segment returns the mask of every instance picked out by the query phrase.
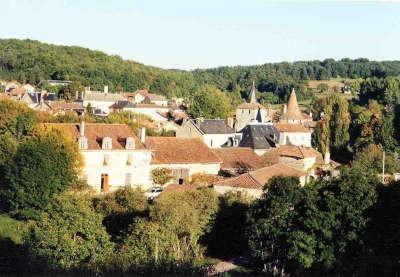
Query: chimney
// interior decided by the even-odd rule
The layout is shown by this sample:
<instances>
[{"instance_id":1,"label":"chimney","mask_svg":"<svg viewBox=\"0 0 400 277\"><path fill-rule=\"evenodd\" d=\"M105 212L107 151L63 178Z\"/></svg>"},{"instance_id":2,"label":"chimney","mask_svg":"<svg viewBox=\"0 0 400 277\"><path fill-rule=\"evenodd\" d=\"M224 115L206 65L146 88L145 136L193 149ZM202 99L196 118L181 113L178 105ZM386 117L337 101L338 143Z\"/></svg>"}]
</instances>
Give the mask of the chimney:
<instances>
[{"instance_id":1,"label":"chimney","mask_svg":"<svg viewBox=\"0 0 400 277\"><path fill-rule=\"evenodd\" d=\"M35 93L36 103L39 103L38 94L38 92Z\"/></svg>"},{"instance_id":2,"label":"chimney","mask_svg":"<svg viewBox=\"0 0 400 277\"><path fill-rule=\"evenodd\" d=\"M81 137L84 137L85 135L85 123L83 119L80 123L79 128L79 132Z\"/></svg>"},{"instance_id":3,"label":"chimney","mask_svg":"<svg viewBox=\"0 0 400 277\"><path fill-rule=\"evenodd\" d=\"M324 156L324 164L326 165L330 163L330 152L327 151Z\"/></svg>"},{"instance_id":4,"label":"chimney","mask_svg":"<svg viewBox=\"0 0 400 277\"><path fill-rule=\"evenodd\" d=\"M141 142L141 143L145 143L146 132L146 128L145 127L141 127L139 130L139 138Z\"/></svg>"},{"instance_id":5,"label":"chimney","mask_svg":"<svg viewBox=\"0 0 400 277\"><path fill-rule=\"evenodd\" d=\"M79 99L78 98L78 91L76 91L75 94L75 100Z\"/></svg>"},{"instance_id":6,"label":"chimney","mask_svg":"<svg viewBox=\"0 0 400 277\"><path fill-rule=\"evenodd\" d=\"M108 86L104 86L104 94L108 94Z\"/></svg>"}]
</instances>

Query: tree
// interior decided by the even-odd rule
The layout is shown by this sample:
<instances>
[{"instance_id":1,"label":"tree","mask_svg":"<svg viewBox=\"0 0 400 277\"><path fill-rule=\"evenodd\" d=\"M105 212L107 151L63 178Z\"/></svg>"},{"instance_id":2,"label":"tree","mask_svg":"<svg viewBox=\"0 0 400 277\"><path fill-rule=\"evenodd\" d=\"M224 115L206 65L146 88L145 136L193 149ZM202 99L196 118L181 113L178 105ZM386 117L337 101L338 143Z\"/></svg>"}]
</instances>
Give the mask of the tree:
<instances>
[{"instance_id":1,"label":"tree","mask_svg":"<svg viewBox=\"0 0 400 277\"><path fill-rule=\"evenodd\" d=\"M213 257L228 259L240 256L248 252L248 243L245 230L248 227L247 216L252 201L250 197L237 193L228 193L220 197L218 211L213 222L211 230L203 236L202 240L207 247L207 253Z\"/></svg>"},{"instance_id":2,"label":"tree","mask_svg":"<svg viewBox=\"0 0 400 277\"><path fill-rule=\"evenodd\" d=\"M355 168L359 169L362 172L371 172L375 174L381 174L382 172L383 149L381 145L370 144L357 151L351 164ZM392 153L388 152L387 151L385 159L385 169L386 173L393 173L398 172L399 168L398 162Z\"/></svg>"},{"instance_id":3,"label":"tree","mask_svg":"<svg viewBox=\"0 0 400 277\"><path fill-rule=\"evenodd\" d=\"M60 129L51 128L49 129L38 129L32 137L20 144L15 155L9 162L5 164L2 170L3 177L1 181L0 195L9 210L14 212L24 210L35 213L51 202L54 196L68 188L77 181L77 175L80 169L81 163L81 157L75 142Z\"/></svg>"},{"instance_id":4,"label":"tree","mask_svg":"<svg viewBox=\"0 0 400 277\"><path fill-rule=\"evenodd\" d=\"M365 235L370 219L370 210L376 202L376 192L377 180L374 176L356 169L344 169L340 178L325 180L319 180L300 188L297 179L278 177L269 182L263 197L251 207L249 216L251 225L248 229L250 252L258 268L271 272L279 271L295 275L307 275L313 272L326 273L350 273L356 268L358 259L364 255Z\"/></svg>"},{"instance_id":5,"label":"tree","mask_svg":"<svg viewBox=\"0 0 400 277\"><path fill-rule=\"evenodd\" d=\"M171 169L165 168L156 168L151 171L151 176L154 183L160 185L164 185L173 179L172 173Z\"/></svg>"},{"instance_id":6,"label":"tree","mask_svg":"<svg viewBox=\"0 0 400 277\"><path fill-rule=\"evenodd\" d=\"M98 214L94 212L87 201L75 196L67 195L63 195L55 198L40 216L30 230L25 242L35 262L39 263L40 270L71 271L85 271L100 272L113 252L113 244L110 242L109 237L102 223L102 217Z\"/></svg>"},{"instance_id":7,"label":"tree","mask_svg":"<svg viewBox=\"0 0 400 277\"><path fill-rule=\"evenodd\" d=\"M204 85L199 88L194 94L191 98L190 104L188 110L189 113L192 117L197 118L201 117L206 118L226 118L230 115L231 109L230 100L228 96L223 92L217 88L210 85Z\"/></svg>"},{"instance_id":8,"label":"tree","mask_svg":"<svg viewBox=\"0 0 400 277\"><path fill-rule=\"evenodd\" d=\"M350 138L349 132L350 120L350 114L348 110L348 101L336 94L329 94L331 95L318 99L314 104L314 113L322 115L315 134L313 134L313 140L314 146L324 153L327 151L331 151L338 152L344 150L348 143Z\"/></svg>"},{"instance_id":9,"label":"tree","mask_svg":"<svg viewBox=\"0 0 400 277\"><path fill-rule=\"evenodd\" d=\"M287 253L289 252L289 247L288 240L290 232L288 231L295 229L294 220L297 216L296 206L300 200L300 184L298 178L292 177L274 177L268 183L261 199L252 206L249 214L250 226L248 230L248 235L250 251L251 255L256 266L260 269L272 272L275 268L281 271L283 271L288 259Z\"/></svg>"},{"instance_id":10,"label":"tree","mask_svg":"<svg viewBox=\"0 0 400 277\"><path fill-rule=\"evenodd\" d=\"M62 98L68 102L74 100L78 94L78 97L83 90L84 92L84 86L79 82L73 82L65 86L63 86L59 92L59 97Z\"/></svg>"}]
</instances>

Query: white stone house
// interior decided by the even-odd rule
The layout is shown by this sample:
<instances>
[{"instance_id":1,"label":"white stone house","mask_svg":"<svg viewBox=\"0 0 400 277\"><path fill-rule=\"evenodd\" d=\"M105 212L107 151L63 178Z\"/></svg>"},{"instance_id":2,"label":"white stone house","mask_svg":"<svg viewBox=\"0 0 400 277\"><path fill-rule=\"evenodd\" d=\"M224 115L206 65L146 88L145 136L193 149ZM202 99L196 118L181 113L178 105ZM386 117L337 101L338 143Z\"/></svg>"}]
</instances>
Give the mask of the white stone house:
<instances>
[{"instance_id":1,"label":"white stone house","mask_svg":"<svg viewBox=\"0 0 400 277\"><path fill-rule=\"evenodd\" d=\"M106 115L110 112L109 108L115 103L118 101L120 101L124 100L124 97L120 94L112 93L108 93L108 88L106 85L103 92L102 92L86 90L85 91L82 96L83 107L85 107L85 108L90 105L91 106L93 110L97 110L101 113Z\"/></svg>"},{"instance_id":2,"label":"white stone house","mask_svg":"<svg viewBox=\"0 0 400 277\"><path fill-rule=\"evenodd\" d=\"M206 145L211 148L230 147L234 146L238 146L240 138L239 134L235 133L234 129L227 125L226 120L214 119L187 119L182 125L176 132L176 137L187 138L201 138Z\"/></svg>"},{"instance_id":3,"label":"white stone house","mask_svg":"<svg viewBox=\"0 0 400 277\"><path fill-rule=\"evenodd\" d=\"M139 188L146 189L152 185L151 177L151 152L145 148L143 144L140 140L127 125L121 124L98 124L81 122L80 124L68 123L63 124L53 123L44 124L47 127L54 127L66 130L77 142L83 158L84 165L82 171L81 178L86 181L91 187L97 191L106 192L115 190L124 187Z\"/></svg>"},{"instance_id":4,"label":"white stone house","mask_svg":"<svg viewBox=\"0 0 400 277\"><path fill-rule=\"evenodd\" d=\"M151 168L168 168L172 170L172 174L176 183L183 184L185 180L189 180L195 174L204 174L217 175L220 169L221 160L215 155L211 149L207 147L201 139L195 138L160 137L147 137L145 140L145 144L148 149L152 151L152 155Z\"/></svg>"},{"instance_id":5,"label":"white stone house","mask_svg":"<svg viewBox=\"0 0 400 277\"><path fill-rule=\"evenodd\" d=\"M280 123L276 123L273 125L274 135L274 139L278 145L291 145L307 147L311 147L311 130L300 124Z\"/></svg>"}]
</instances>

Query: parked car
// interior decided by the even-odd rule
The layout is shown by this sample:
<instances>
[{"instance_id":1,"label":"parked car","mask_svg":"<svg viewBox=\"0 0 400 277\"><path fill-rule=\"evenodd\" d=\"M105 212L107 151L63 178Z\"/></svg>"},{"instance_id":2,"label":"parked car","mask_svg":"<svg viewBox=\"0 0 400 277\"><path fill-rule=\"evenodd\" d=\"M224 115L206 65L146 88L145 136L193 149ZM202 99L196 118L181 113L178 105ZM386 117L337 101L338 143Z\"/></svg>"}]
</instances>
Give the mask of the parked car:
<instances>
[{"instance_id":1,"label":"parked car","mask_svg":"<svg viewBox=\"0 0 400 277\"><path fill-rule=\"evenodd\" d=\"M150 189L146 192L145 193L145 197L146 195L147 199L151 200L157 197L163 190L163 188L161 187L154 187Z\"/></svg>"}]
</instances>

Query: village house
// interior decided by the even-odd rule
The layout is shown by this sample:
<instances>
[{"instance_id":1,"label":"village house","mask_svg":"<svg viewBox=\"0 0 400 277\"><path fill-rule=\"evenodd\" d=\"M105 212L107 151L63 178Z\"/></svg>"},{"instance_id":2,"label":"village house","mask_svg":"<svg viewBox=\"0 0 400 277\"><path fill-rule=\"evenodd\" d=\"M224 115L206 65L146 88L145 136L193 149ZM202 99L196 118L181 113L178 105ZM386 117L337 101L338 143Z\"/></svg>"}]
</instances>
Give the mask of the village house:
<instances>
[{"instance_id":1,"label":"village house","mask_svg":"<svg viewBox=\"0 0 400 277\"><path fill-rule=\"evenodd\" d=\"M124 92L123 94L124 98L131 102L135 104L154 104L158 106L168 106L168 100L162 95L154 94L145 89L141 89L134 92Z\"/></svg>"},{"instance_id":2,"label":"village house","mask_svg":"<svg viewBox=\"0 0 400 277\"><path fill-rule=\"evenodd\" d=\"M270 108L266 109L260 104L258 102L256 98L256 90L254 82L253 83L250 95L250 101L245 103L240 104L236 109L235 116L232 127L237 131L240 131L251 122L255 120L261 123L272 122L275 111Z\"/></svg>"},{"instance_id":3,"label":"village house","mask_svg":"<svg viewBox=\"0 0 400 277\"><path fill-rule=\"evenodd\" d=\"M235 176L254 170L258 169L264 166L264 162L262 158L255 153L251 148L239 147L228 147L226 148L221 148L213 149L213 152L219 157L222 162L220 167L221 167L219 175L224 176L228 176L230 177Z\"/></svg>"},{"instance_id":4,"label":"village house","mask_svg":"<svg viewBox=\"0 0 400 277\"><path fill-rule=\"evenodd\" d=\"M274 130L273 132L273 127L271 123L260 123L254 120L248 124L242 131L242 138L239 144L240 147L247 147L252 149L258 155L262 155L269 150L277 146L273 136Z\"/></svg>"},{"instance_id":5,"label":"village house","mask_svg":"<svg viewBox=\"0 0 400 277\"><path fill-rule=\"evenodd\" d=\"M235 133L234 129L227 125L226 120L216 119L204 119L200 118L198 119L189 119L183 122L182 126L177 130L176 135L177 137L186 138L201 138L206 145L211 148L230 147L238 145L240 139L240 135Z\"/></svg>"},{"instance_id":6,"label":"village house","mask_svg":"<svg viewBox=\"0 0 400 277\"><path fill-rule=\"evenodd\" d=\"M273 126L273 136L275 141L279 146L286 145L293 145L298 146L311 147L311 130L308 128L300 124L280 123L275 123Z\"/></svg>"},{"instance_id":7,"label":"village house","mask_svg":"<svg viewBox=\"0 0 400 277\"><path fill-rule=\"evenodd\" d=\"M152 153L151 168L167 168L172 170L172 174L176 183L183 184L185 180L189 180L195 174L204 174L217 175L220 169L221 160L212 151L201 139L197 138L158 137L147 137L145 140L145 145Z\"/></svg>"},{"instance_id":8,"label":"village house","mask_svg":"<svg viewBox=\"0 0 400 277\"><path fill-rule=\"evenodd\" d=\"M104 86L104 92L95 91L91 91L90 88L85 89L81 98L82 103L85 108L89 106L93 109L93 114L104 115L108 115L110 111L109 107L119 101L125 100L121 94L109 93L108 90L108 86Z\"/></svg>"},{"instance_id":9,"label":"village house","mask_svg":"<svg viewBox=\"0 0 400 277\"><path fill-rule=\"evenodd\" d=\"M271 166L265 167L239 175L239 176L230 178L220 181L214 183L213 186L216 192L222 194L229 192L240 192L245 193L250 196L254 198L259 198L262 196L263 192L265 186L271 178L279 176L292 177L298 177L301 185L304 186L307 181L307 173L293 168L288 166L284 164L279 163Z\"/></svg>"},{"instance_id":10,"label":"village house","mask_svg":"<svg viewBox=\"0 0 400 277\"><path fill-rule=\"evenodd\" d=\"M122 109L124 110L122 111L130 111L134 113L141 114L145 115L149 117L153 120L159 122L165 121L169 120L162 114L168 113L171 109L167 106L161 106L154 104L135 104L131 105L128 105Z\"/></svg>"},{"instance_id":11,"label":"village house","mask_svg":"<svg viewBox=\"0 0 400 277\"><path fill-rule=\"evenodd\" d=\"M127 125L121 124L98 124L81 122L80 124L68 123L63 124L59 123L47 123L43 125L48 128L54 127L66 130L78 144L79 149L83 157L83 166L81 178L87 182L91 187L97 191L106 192L115 190L119 188L126 187L139 188L146 189L152 185L151 177L151 152L145 148L142 142Z\"/></svg>"}]
</instances>

